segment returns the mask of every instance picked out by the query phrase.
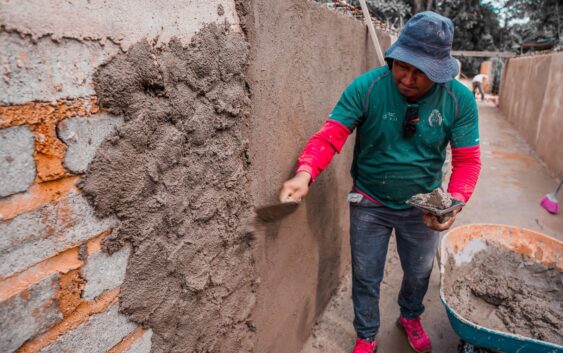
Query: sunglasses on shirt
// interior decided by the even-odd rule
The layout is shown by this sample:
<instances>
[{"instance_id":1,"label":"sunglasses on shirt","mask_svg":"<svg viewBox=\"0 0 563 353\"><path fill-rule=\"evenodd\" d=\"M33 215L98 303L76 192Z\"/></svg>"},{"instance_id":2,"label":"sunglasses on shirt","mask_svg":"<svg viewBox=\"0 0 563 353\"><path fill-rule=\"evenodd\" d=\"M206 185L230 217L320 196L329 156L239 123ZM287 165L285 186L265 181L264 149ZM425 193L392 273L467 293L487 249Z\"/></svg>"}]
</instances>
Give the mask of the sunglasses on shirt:
<instances>
[{"instance_id":1,"label":"sunglasses on shirt","mask_svg":"<svg viewBox=\"0 0 563 353\"><path fill-rule=\"evenodd\" d=\"M416 104L409 104L403 121L403 136L405 139L409 139L413 137L416 132L417 128L416 124L420 121L419 116L419 106Z\"/></svg>"}]
</instances>

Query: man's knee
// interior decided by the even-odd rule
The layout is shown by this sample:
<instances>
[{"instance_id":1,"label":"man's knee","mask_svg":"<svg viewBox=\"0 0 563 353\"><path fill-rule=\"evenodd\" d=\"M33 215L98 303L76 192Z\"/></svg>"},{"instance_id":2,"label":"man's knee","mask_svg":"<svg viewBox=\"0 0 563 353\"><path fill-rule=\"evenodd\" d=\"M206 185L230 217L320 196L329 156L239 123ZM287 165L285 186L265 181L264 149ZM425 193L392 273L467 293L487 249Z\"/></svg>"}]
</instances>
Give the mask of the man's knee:
<instances>
[{"instance_id":1,"label":"man's knee","mask_svg":"<svg viewBox=\"0 0 563 353\"><path fill-rule=\"evenodd\" d=\"M429 276L433 268L434 261L435 255L435 251L429 251L423 254L419 254L415 261L411 261L404 270L406 276L414 278L425 278Z\"/></svg>"}]
</instances>

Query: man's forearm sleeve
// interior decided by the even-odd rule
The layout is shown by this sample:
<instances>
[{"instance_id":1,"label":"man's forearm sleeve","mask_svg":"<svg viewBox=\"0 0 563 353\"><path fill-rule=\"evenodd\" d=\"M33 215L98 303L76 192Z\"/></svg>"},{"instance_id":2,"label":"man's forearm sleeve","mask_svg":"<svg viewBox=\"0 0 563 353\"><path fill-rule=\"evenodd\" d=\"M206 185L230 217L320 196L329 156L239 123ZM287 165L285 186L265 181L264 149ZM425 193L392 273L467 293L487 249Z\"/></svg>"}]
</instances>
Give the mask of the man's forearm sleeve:
<instances>
[{"instance_id":1,"label":"man's forearm sleeve","mask_svg":"<svg viewBox=\"0 0 563 353\"><path fill-rule=\"evenodd\" d=\"M478 144L477 146L456 148L452 148L452 173L448 187L448 192L455 198L464 202L468 201L473 193L481 170L480 148Z\"/></svg>"},{"instance_id":2,"label":"man's forearm sleeve","mask_svg":"<svg viewBox=\"0 0 563 353\"><path fill-rule=\"evenodd\" d=\"M314 134L305 146L298 159L298 167L296 172L304 171L311 175L311 181L314 181L317 176L328 166L335 153L339 153L351 132L345 125L333 120L328 120L317 133Z\"/></svg>"}]
</instances>

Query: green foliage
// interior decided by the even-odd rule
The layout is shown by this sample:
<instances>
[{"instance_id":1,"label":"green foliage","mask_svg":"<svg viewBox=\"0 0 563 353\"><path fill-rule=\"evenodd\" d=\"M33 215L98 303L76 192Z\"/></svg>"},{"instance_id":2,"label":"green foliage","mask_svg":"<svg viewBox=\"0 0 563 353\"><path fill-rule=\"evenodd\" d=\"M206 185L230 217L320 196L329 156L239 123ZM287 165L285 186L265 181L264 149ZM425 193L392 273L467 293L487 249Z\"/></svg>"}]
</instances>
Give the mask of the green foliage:
<instances>
[{"instance_id":1,"label":"green foliage","mask_svg":"<svg viewBox=\"0 0 563 353\"><path fill-rule=\"evenodd\" d=\"M398 28L417 12L425 10L433 10L451 19L455 26L453 49L458 50L493 51L510 51L521 52L523 43L532 42L555 42L562 46L563 0L432 0L366 0L370 13L380 20ZM466 74L472 75L478 72L480 63L484 58L461 58L463 70ZM360 7L359 0L348 0L349 4ZM315 0L323 2L328 0Z\"/></svg>"},{"instance_id":2,"label":"green foliage","mask_svg":"<svg viewBox=\"0 0 563 353\"><path fill-rule=\"evenodd\" d=\"M456 50L498 50L500 45L500 34L499 30L500 26L497 15L490 7L481 4L479 0L457 0L453 1L438 1L436 11L449 18L454 22L455 28L455 33L453 47Z\"/></svg>"},{"instance_id":3,"label":"green foliage","mask_svg":"<svg viewBox=\"0 0 563 353\"><path fill-rule=\"evenodd\" d=\"M412 16L412 7L404 1L378 0L366 0L366 3L371 15L381 21L385 22L394 27L399 28L406 20ZM360 7L360 4L358 0L350 0L349 3L354 6Z\"/></svg>"},{"instance_id":4,"label":"green foliage","mask_svg":"<svg viewBox=\"0 0 563 353\"><path fill-rule=\"evenodd\" d=\"M400 27L413 15L421 11L430 10L434 9L434 0L365 0L371 15L384 22L386 22L392 26L396 27ZM354 6L360 7L359 0L351 0L348 2Z\"/></svg>"},{"instance_id":5,"label":"green foliage","mask_svg":"<svg viewBox=\"0 0 563 353\"><path fill-rule=\"evenodd\" d=\"M455 28L455 32L453 46L453 50L496 51L502 49L503 35L498 17L493 8L487 5L482 4L479 0L452 0L447 1L437 1L435 10L439 13L449 18L453 21ZM468 75L474 75L478 73L480 64L484 58L469 58L465 57L461 59L463 72Z\"/></svg>"},{"instance_id":6,"label":"green foliage","mask_svg":"<svg viewBox=\"0 0 563 353\"><path fill-rule=\"evenodd\" d=\"M563 20L563 5L560 0L506 0L504 5L506 21L512 43L517 45L521 43L544 41L551 39L560 43ZM509 24L512 21L523 18L528 18L529 22Z\"/></svg>"}]
</instances>

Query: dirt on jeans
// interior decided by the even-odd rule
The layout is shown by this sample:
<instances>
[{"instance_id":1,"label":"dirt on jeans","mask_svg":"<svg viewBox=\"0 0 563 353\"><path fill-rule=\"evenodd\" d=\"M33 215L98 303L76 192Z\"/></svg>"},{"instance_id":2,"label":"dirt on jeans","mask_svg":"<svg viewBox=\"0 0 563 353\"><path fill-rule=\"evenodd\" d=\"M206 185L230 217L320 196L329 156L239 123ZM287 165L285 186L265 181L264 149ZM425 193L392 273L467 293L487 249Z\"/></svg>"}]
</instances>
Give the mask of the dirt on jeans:
<instances>
[{"instance_id":1,"label":"dirt on jeans","mask_svg":"<svg viewBox=\"0 0 563 353\"><path fill-rule=\"evenodd\" d=\"M479 251L470 262L455 268L454 259L450 257L448 267L446 271L444 292L448 303L453 309L465 318L479 325L495 330L507 332L557 344L563 346L563 271L553 265L542 265L525 256L513 252L503 247L489 243L487 249Z\"/></svg>"},{"instance_id":2,"label":"dirt on jeans","mask_svg":"<svg viewBox=\"0 0 563 353\"><path fill-rule=\"evenodd\" d=\"M100 217L117 217L118 224L104 244L104 249L110 253L118 250L128 241L133 247L121 292L120 309L132 320L153 330L152 352L252 352L255 339L255 328L249 317L256 299L255 293L257 284L251 249L251 237L245 226L251 204L247 176L248 167L247 142L242 132L249 115L249 94L244 75L247 66L249 47L242 33L229 32L229 26L205 26L187 46L175 39L159 48L146 41L141 41L99 68L95 76L96 92L102 106L114 114L124 116L125 123L101 145L80 186Z\"/></svg>"}]
</instances>

